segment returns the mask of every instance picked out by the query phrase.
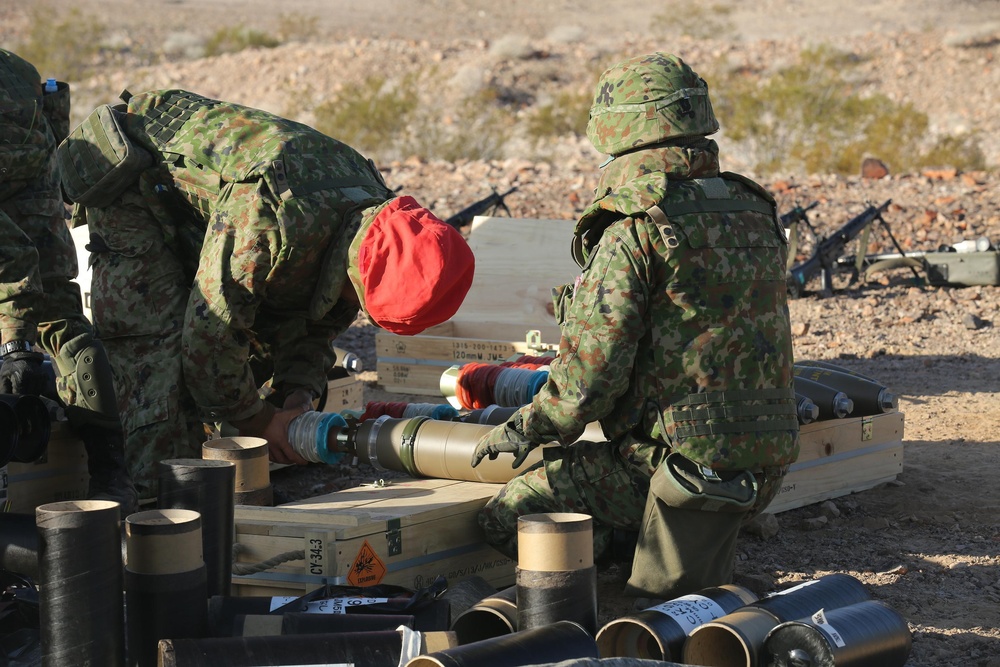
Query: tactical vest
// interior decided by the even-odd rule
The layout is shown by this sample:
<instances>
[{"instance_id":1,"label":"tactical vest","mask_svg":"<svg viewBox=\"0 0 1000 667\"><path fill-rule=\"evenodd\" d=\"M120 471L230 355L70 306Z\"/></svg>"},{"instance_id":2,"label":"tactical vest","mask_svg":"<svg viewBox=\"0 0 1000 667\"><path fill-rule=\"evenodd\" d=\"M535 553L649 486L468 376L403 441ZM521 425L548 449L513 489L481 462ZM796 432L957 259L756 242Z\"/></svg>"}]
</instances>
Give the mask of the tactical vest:
<instances>
[{"instance_id":1,"label":"tactical vest","mask_svg":"<svg viewBox=\"0 0 1000 667\"><path fill-rule=\"evenodd\" d=\"M774 199L757 184L736 174L723 173L718 177L669 181L660 178L661 188L648 187L656 178L620 190L611 201L597 202L588 211L595 219L581 226L573 251L584 257L583 236L625 215L650 225L662 241L671 279L661 297L664 321L652 322L652 349L657 359L654 386L647 386L647 420L655 418L651 433L691 460L715 469L749 469L788 463L797 456L797 422L791 376L791 343L784 289L784 237L778 224ZM771 332L773 340L759 340L762 332ZM766 364L754 360L756 355L767 359ZM622 196L620 192L636 192L635 196ZM692 385L704 388L690 394ZM684 349L669 349L679 342Z\"/></svg>"},{"instance_id":2,"label":"tactical vest","mask_svg":"<svg viewBox=\"0 0 1000 667\"><path fill-rule=\"evenodd\" d=\"M340 216L359 206L366 207L392 196L372 163L341 143L303 125L255 109L209 99L187 91L171 90L134 95L128 101L128 125L125 132L138 143L154 153L169 172L177 189L192 206L205 217L209 216L224 184L264 178L276 197L286 200L324 190L336 190L342 193L332 212ZM347 174L338 177L330 174L330 158L333 154L350 165ZM205 136L227 122L232 124L220 136L231 135L228 145ZM322 146L326 153L310 150L300 145L302 135Z\"/></svg>"}]
</instances>

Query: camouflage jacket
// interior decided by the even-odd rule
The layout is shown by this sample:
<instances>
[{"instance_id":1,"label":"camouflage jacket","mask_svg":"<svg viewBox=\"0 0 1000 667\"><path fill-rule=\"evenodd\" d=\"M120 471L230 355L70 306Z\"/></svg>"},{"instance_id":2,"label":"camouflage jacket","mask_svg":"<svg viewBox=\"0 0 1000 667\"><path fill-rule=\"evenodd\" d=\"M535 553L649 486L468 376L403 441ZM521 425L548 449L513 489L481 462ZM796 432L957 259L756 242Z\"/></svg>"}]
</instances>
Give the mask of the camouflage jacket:
<instances>
[{"instance_id":1,"label":"camouflage jacket","mask_svg":"<svg viewBox=\"0 0 1000 667\"><path fill-rule=\"evenodd\" d=\"M32 235L35 230L21 228L21 217L33 215L61 216L64 212L55 165L54 151L68 124L69 104L68 88L62 83L60 95L43 95L40 77L35 67L9 51L0 49L0 336L3 340L24 339L35 342L37 321L33 312L42 297L42 283L39 271L39 254ZM64 257L47 257L56 261L69 261L75 266L75 255Z\"/></svg>"},{"instance_id":2,"label":"camouflage jacket","mask_svg":"<svg viewBox=\"0 0 1000 667\"><path fill-rule=\"evenodd\" d=\"M716 143L702 138L680 147L658 147L616 157L603 171L594 201L579 221L573 252L585 265L575 284L556 291L556 310L562 329L559 358L551 365L548 382L518 416L526 437L536 443L575 441L589 422L599 421L606 436L635 464L653 469L664 455L663 442L690 458L714 469L750 469L791 462L797 456L798 445L792 386L792 348L784 279L786 249L774 212L773 200L757 185L731 174L719 179ZM725 201L747 202L758 210L727 213L682 212L658 223L648 209L705 200L711 190Z\"/></svg>"},{"instance_id":3,"label":"camouflage jacket","mask_svg":"<svg viewBox=\"0 0 1000 667\"><path fill-rule=\"evenodd\" d=\"M309 127L262 111L209 99L178 89L132 95L128 103L126 134L153 155L155 166L144 174L140 184L156 215L164 193L183 202L182 207L168 206L159 219L180 260L189 262L194 284L183 325L185 378L205 420L238 420L254 415L261 407L247 357L256 349L267 349L274 367L274 385L322 391L333 357L330 341L350 325L359 309L339 299L350 265L349 247L362 226L362 213L395 197L371 162L348 146ZM231 201L232 184L255 184L254 197Z\"/></svg>"}]
</instances>

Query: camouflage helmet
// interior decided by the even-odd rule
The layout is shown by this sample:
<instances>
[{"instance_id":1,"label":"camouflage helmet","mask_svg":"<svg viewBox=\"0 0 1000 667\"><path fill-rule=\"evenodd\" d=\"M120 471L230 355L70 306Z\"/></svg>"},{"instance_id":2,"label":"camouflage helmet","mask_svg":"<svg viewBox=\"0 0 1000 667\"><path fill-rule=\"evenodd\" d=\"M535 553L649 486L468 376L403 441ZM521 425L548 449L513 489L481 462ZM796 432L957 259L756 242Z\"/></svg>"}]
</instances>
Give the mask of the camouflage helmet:
<instances>
[{"instance_id":1,"label":"camouflage helmet","mask_svg":"<svg viewBox=\"0 0 1000 667\"><path fill-rule=\"evenodd\" d=\"M598 83L587 129L588 138L599 151L605 154L616 155L632 149L682 137L703 136L716 132L719 128L709 97L707 83L677 56L659 52L629 59L606 69Z\"/></svg>"}]
</instances>

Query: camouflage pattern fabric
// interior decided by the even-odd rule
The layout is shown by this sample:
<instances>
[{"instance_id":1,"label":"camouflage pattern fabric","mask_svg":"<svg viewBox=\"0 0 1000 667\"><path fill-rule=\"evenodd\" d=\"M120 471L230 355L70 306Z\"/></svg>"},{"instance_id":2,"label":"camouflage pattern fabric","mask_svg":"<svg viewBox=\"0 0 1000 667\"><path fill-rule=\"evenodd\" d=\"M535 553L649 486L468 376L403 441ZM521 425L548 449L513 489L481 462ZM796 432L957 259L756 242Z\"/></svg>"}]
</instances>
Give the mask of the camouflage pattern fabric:
<instances>
[{"instance_id":1,"label":"camouflage pattern fabric","mask_svg":"<svg viewBox=\"0 0 1000 667\"><path fill-rule=\"evenodd\" d=\"M154 157L154 165L110 206L78 211L89 222L93 248L93 315L114 367L130 470L142 497L156 496L156 461L166 458L198 456L204 437L202 422L234 421L251 417L264 408L257 389L265 378L254 378L249 363L251 352L267 348L274 365L274 386L311 389L318 397L334 357L329 342L351 324L359 309L338 297L348 280L348 250L367 215L394 196L370 163L353 149L308 127L261 111L208 99L185 91L167 90L140 94L129 99L126 134Z\"/></svg>"},{"instance_id":2,"label":"camouflage pattern fabric","mask_svg":"<svg viewBox=\"0 0 1000 667\"><path fill-rule=\"evenodd\" d=\"M57 128L52 128L45 106L52 106L47 98L44 105L40 77L34 67L8 51L0 50L0 340L28 340L55 358L66 342L82 335L93 335L92 327L84 316L79 286L74 282L78 271L76 251L66 223L66 209L62 200L55 158ZM76 391L72 377L59 377L57 385L61 399L68 405L74 404ZM60 117L69 113L60 106Z\"/></svg>"},{"instance_id":3,"label":"camouflage pattern fabric","mask_svg":"<svg viewBox=\"0 0 1000 667\"><path fill-rule=\"evenodd\" d=\"M591 109L587 132L589 138L597 150L608 155L616 155L632 149L686 137L699 137L711 134L719 129L709 97L707 83L678 57L663 52L628 59L606 70L601 77Z\"/></svg>"},{"instance_id":4,"label":"camouflage pattern fabric","mask_svg":"<svg viewBox=\"0 0 1000 667\"><path fill-rule=\"evenodd\" d=\"M769 196L758 186L733 174L720 178L717 145L702 137L618 155L602 172L595 199L578 223L574 251L584 266L576 283L557 292L555 301L562 331L558 358L551 365L547 383L521 412L524 437L535 443L562 442L568 469L579 457L574 443L589 422L599 421L609 442L602 444L610 453L590 460L602 467L568 481L561 467L546 463L544 476L537 470L512 480L483 510L479 518L490 542L510 553L516 540L516 517L529 511L566 511L565 494L580 511L595 511L595 540L603 505L614 504L616 516L604 516L611 526L638 529L646 496L639 492L669 451L676 450L703 465L720 470L750 469L777 478L798 453L797 424L780 413L788 410L787 400L741 400L738 409L784 430L746 430L677 437L682 424L674 421L691 395L750 390L785 392L792 387L792 346L784 282L785 250ZM725 189L725 200L741 202L765 212L706 213L696 211L674 217L660 226L645 211L705 199L706 180ZM489 433L480 445L505 436L503 424ZM701 426L726 421L706 411ZM725 399L717 407L725 413Z\"/></svg>"}]
</instances>

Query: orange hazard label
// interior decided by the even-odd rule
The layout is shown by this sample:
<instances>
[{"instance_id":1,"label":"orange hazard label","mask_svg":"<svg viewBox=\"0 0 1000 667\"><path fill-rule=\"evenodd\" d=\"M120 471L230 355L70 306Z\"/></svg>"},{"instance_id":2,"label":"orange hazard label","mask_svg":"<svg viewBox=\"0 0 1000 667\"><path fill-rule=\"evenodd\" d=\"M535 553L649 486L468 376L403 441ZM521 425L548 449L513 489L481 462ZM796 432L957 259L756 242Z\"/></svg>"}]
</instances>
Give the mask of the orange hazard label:
<instances>
[{"instance_id":1,"label":"orange hazard label","mask_svg":"<svg viewBox=\"0 0 1000 667\"><path fill-rule=\"evenodd\" d=\"M385 565L366 540L363 544L351 566L350 571L346 577L349 584L360 587L376 585L381 582L387 571Z\"/></svg>"}]
</instances>

